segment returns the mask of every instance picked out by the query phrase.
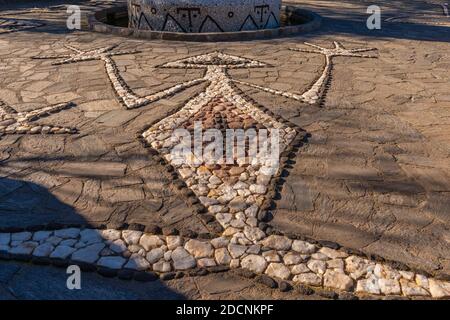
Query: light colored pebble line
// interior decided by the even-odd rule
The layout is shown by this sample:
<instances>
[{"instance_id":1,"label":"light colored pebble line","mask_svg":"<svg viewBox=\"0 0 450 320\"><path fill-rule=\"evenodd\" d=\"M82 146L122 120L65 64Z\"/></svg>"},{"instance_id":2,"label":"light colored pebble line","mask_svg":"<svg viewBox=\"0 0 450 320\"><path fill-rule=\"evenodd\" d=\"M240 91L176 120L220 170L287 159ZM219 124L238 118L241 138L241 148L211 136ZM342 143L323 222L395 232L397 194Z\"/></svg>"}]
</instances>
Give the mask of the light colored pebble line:
<instances>
[{"instance_id":1,"label":"light colored pebble line","mask_svg":"<svg viewBox=\"0 0 450 320\"><path fill-rule=\"evenodd\" d=\"M12 254L64 259L115 269L131 269L141 271L153 271L159 273L189 270L197 267L204 268L220 265L228 266L234 269L243 268L296 284L301 284L316 287L323 287L337 291L353 292L359 294L418 297L450 298L450 282L430 278L415 272L396 270L386 264L374 262L355 255L350 255L343 251L315 245L306 241L294 240L284 236L272 235L260 240L257 245L245 246L232 243L228 237L220 237L210 240L185 239L179 236L167 236L155 235L138 231L108 229L104 230L69 228L60 230L11 233L0 233L0 250Z\"/></svg>"},{"instance_id":2,"label":"light colored pebble line","mask_svg":"<svg viewBox=\"0 0 450 320\"><path fill-rule=\"evenodd\" d=\"M392 23L412 24L416 23L415 20L404 20L412 17L407 16L405 17L401 16L399 17L395 17L389 18L384 21ZM427 25L437 26L436 25L448 26L450 25L450 21L445 22L447 21L442 22L438 21L420 21L420 24Z\"/></svg>"},{"instance_id":3,"label":"light colored pebble line","mask_svg":"<svg viewBox=\"0 0 450 320\"><path fill-rule=\"evenodd\" d=\"M174 86L167 89L165 89L156 93L146 96L145 99L149 100L150 103L167 97L186 89L204 82L209 80L203 78L199 78L197 79L196 79L179 84L175 85Z\"/></svg>"},{"instance_id":4,"label":"light colored pebble line","mask_svg":"<svg viewBox=\"0 0 450 320\"><path fill-rule=\"evenodd\" d=\"M28 22L30 21L24 22L14 19L10 19L6 20L0 18L0 23L2 20L5 22L0 24L0 34L4 34L13 32L17 32L31 29L39 27L46 25L42 23ZM7 29L4 27L15 27L15 29ZM11 22L11 20L14 20L12 21L17 23L15 24L7 24Z\"/></svg>"},{"instance_id":5,"label":"light colored pebble line","mask_svg":"<svg viewBox=\"0 0 450 320\"><path fill-rule=\"evenodd\" d=\"M31 122L54 113L57 113L63 110L74 106L72 102L58 104L26 112L18 112L4 102L0 100L0 135L7 134L36 134L40 133L45 134L66 134L75 133L77 129L50 125L44 125L32 124Z\"/></svg>"},{"instance_id":6,"label":"light colored pebble line","mask_svg":"<svg viewBox=\"0 0 450 320\"><path fill-rule=\"evenodd\" d=\"M320 46L305 42L305 44L318 50L311 50L296 48L290 48L290 50L295 51L309 53L315 53L324 55L326 59L325 67L321 75L311 87L309 90L302 94L302 98L307 102L311 104L317 103L321 99L323 98L325 86L331 73L331 71L333 64L332 58L338 56L352 57L367 58L375 58L377 57L358 53L362 52L373 51L378 49L371 48L345 49L338 41L334 41L334 48L332 49L320 47Z\"/></svg>"},{"instance_id":7,"label":"light colored pebble line","mask_svg":"<svg viewBox=\"0 0 450 320\"><path fill-rule=\"evenodd\" d=\"M311 87L304 93L300 95L293 93L280 91L238 80L233 80L234 82L264 91L265 92L280 96L311 104L317 103L324 96L324 89L332 70L332 57L339 56L370 58L374 58L373 56L357 54L355 53L377 50L373 48L353 49L347 50L339 42L334 42L335 48L331 49L323 48L316 45L304 42L306 45L314 47L319 50L308 50L296 48L290 48L290 50L302 52L323 54L326 60L324 69L321 75Z\"/></svg>"},{"instance_id":8,"label":"light colored pebble line","mask_svg":"<svg viewBox=\"0 0 450 320\"><path fill-rule=\"evenodd\" d=\"M117 66L111 57L118 55L125 55L137 53L140 51L132 50L110 52L119 45L116 44L96 49L83 51L69 44L65 44L64 46L75 53L67 55L53 55L35 56L34 59L61 59L52 63L52 65L60 65L79 62L96 60L100 60L104 63L106 72L114 90L119 98L120 102L127 108L136 108L150 103L150 101L144 98L135 95L120 75Z\"/></svg>"},{"instance_id":9,"label":"light colored pebble line","mask_svg":"<svg viewBox=\"0 0 450 320\"><path fill-rule=\"evenodd\" d=\"M158 67L167 68L175 68L198 69L203 69L208 66L212 65L211 63L212 59L219 59L225 62L222 64L216 64L216 66L228 69L245 68L267 67L268 64L258 61L238 56L226 54L222 52L218 51L215 51L208 53L185 58L172 62L166 63Z\"/></svg>"},{"instance_id":10,"label":"light colored pebble line","mask_svg":"<svg viewBox=\"0 0 450 320\"><path fill-rule=\"evenodd\" d=\"M141 97L135 94L122 77L116 64L112 58L112 56L138 53L139 51L132 50L111 52L118 45L113 45L93 50L84 51L66 43L65 47L75 52L75 54L69 55L50 55L33 57L37 59L63 59L52 63L54 65L59 65L83 61L100 60L104 62L106 72L113 88L121 103L128 109L132 109L144 106L158 100L163 99L176 93L206 81L204 78L196 79L179 84L172 87L144 97Z\"/></svg>"},{"instance_id":11,"label":"light colored pebble line","mask_svg":"<svg viewBox=\"0 0 450 320\"><path fill-rule=\"evenodd\" d=\"M265 87L257 85L242 81L234 79L233 82L257 89L261 90L265 92L280 96L285 97L299 101L304 102L308 102L302 95L298 95L293 93L280 91Z\"/></svg>"},{"instance_id":12,"label":"light colored pebble line","mask_svg":"<svg viewBox=\"0 0 450 320\"><path fill-rule=\"evenodd\" d=\"M136 96L133 92L125 82L121 76L116 65L110 56L100 58L104 61L106 71L113 88L120 100L126 108L131 109L146 105L150 103L148 99Z\"/></svg>"},{"instance_id":13,"label":"light colored pebble line","mask_svg":"<svg viewBox=\"0 0 450 320\"><path fill-rule=\"evenodd\" d=\"M61 6L50 6L52 7L44 8L32 8L25 11L21 10L19 11L15 11L4 13L2 13L2 16L9 16L14 15L14 16L26 14L45 13L52 13L56 10L62 10L66 11L66 8Z\"/></svg>"}]
</instances>

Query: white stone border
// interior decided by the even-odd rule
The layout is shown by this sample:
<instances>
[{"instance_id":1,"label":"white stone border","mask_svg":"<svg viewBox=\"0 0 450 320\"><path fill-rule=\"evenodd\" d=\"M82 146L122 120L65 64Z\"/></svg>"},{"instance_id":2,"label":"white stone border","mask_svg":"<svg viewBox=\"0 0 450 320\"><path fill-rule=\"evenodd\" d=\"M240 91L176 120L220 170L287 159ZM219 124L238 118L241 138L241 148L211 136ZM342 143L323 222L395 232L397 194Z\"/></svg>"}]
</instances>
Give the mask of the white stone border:
<instances>
[{"instance_id":1,"label":"white stone border","mask_svg":"<svg viewBox=\"0 0 450 320\"><path fill-rule=\"evenodd\" d=\"M155 235L138 231L107 229L103 230L68 228L58 230L11 233L0 233L0 250L13 255L66 260L72 263L84 263L115 270L126 269L164 273L219 266L228 266L233 269L240 268L248 269L257 274L265 274L274 278L297 284L367 295L446 298L450 298L450 282L430 278L415 272L396 270L386 264L374 262L358 256L348 254L341 250L336 250L299 240L292 240L284 236L272 235L258 241L254 244L247 246L234 243L232 238L224 236L209 240L187 239L180 236L167 236Z\"/></svg>"},{"instance_id":2,"label":"white stone border","mask_svg":"<svg viewBox=\"0 0 450 320\"><path fill-rule=\"evenodd\" d=\"M73 128L50 125L33 124L34 121L51 114L56 113L74 106L74 103L63 103L45 107L26 112L18 112L0 99L0 136L8 134L39 134L37 133L46 134L72 134L77 132L77 130Z\"/></svg>"}]
</instances>

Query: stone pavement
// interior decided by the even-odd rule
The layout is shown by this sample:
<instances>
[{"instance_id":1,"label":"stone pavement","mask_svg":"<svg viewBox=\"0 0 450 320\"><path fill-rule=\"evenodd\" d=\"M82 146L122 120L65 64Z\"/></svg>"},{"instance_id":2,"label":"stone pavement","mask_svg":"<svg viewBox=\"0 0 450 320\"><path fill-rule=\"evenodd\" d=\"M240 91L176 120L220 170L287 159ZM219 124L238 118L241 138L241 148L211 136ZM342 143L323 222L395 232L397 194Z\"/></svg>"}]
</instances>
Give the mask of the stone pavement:
<instances>
[{"instance_id":1,"label":"stone pavement","mask_svg":"<svg viewBox=\"0 0 450 320\"><path fill-rule=\"evenodd\" d=\"M5 11L9 23L0 37L0 87L3 133L0 142L0 227L9 234L22 228L39 226L53 230L65 225L82 225L92 228L143 229L150 234L182 235L186 242L183 263L193 254L200 266L228 264L227 251L231 253L234 263L274 277L310 285L373 294L429 295L429 284L423 285L422 273L447 278L450 273L449 180L449 36L446 18L437 4L418 1L408 6L400 1L382 3L390 20L383 22L383 30L369 32L365 27L365 6L357 1L346 1L344 8L331 1L303 1L305 7L325 16L323 29L303 37L261 41L248 43L184 43L134 40L86 32L68 32L64 27L64 7L31 10ZM165 122L171 125L172 114L203 108L202 91L219 97L210 108L229 108L230 101L239 116L249 115L265 127L286 125L286 148L291 146L290 127L309 137L292 158L286 159L283 174L277 181L284 183L281 191L273 184L268 185L270 191L266 196L258 174L240 179L244 187L211 196L210 182L204 191L202 173L191 184L186 168L177 168L181 180L169 170L157 139L167 133L158 131ZM216 247L216 254L196 254L201 248L190 248L187 240L197 235L220 234L224 228L232 244ZM314 248L313 252L300 252L291 244L284 246L263 238L275 232L283 232L292 238L305 237ZM38 245L45 249L48 236L32 244L28 239L9 240L4 243L12 253L32 252ZM334 40L348 48L377 48L370 54L377 59L354 58L340 48L330 52ZM137 261L152 260L151 249L167 250L169 240L163 238L158 247L144 248L140 258L136 255L142 247L128 250ZM394 261L395 269L419 269L418 275L392 273L389 266L370 262L376 257ZM267 205L263 215L243 214L247 207L264 205L271 197L277 201ZM153 271L164 272L176 268L169 259L153 262ZM229 64L235 66L223 74L210 66L205 75L203 63L210 60L218 62L219 69ZM331 241L355 251L328 252L331 243L316 243L310 239ZM233 255L243 246L250 246L246 254ZM358 269L363 265L364 274L355 275L352 264ZM74 102L69 108L44 108ZM316 49L303 45L304 40L320 46ZM140 135L145 131L144 137L153 150L146 148ZM128 246L142 244L140 239L127 242ZM68 54L71 63L58 64ZM246 198L245 208L234 198ZM104 5L90 1L85 8ZM231 208L227 212L211 199ZM78 235L61 239L80 240ZM116 50L127 54L110 56ZM385 279L381 290L377 279ZM113 45L118 47L95 51ZM403 17L396 18L401 8Z\"/></svg>"},{"instance_id":2,"label":"stone pavement","mask_svg":"<svg viewBox=\"0 0 450 320\"><path fill-rule=\"evenodd\" d=\"M160 299L168 300L193 299L259 299L263 300L280 299L295 299L308 300L327 299L326 294L321 296L313 293L295 291L285 292L270 289L266 286L232 273L220 274L211 274L206 276L185 278L167 281L140 282L136 281L105 278L95 273L90 272L82 273L81 280L81 290L68 290L66 286L67 276L65 269L46 266L37 266L14 262L5 262L0 264L0 300L12 300L17 299L38 300L79 300L145 300L149 299L153 300Z\"/></svg>"}]
</instances>

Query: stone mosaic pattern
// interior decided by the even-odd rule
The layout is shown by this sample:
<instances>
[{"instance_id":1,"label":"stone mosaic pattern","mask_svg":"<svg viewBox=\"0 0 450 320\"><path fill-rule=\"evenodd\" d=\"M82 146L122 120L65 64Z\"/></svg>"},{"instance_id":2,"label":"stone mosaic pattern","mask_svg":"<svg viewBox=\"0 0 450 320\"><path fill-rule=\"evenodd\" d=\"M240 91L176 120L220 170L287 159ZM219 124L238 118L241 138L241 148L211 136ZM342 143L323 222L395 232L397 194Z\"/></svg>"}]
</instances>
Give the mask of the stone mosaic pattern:
<instances>
[{"instance_id":1,"label":"stone mosaic pattern","mask_svg":"<svg viewBox=\"0 0 450 320\"><path fill-rule=\"evenodd\" d=\"M73 103L64 103L51 106L45 107L27 112L18 112L4 102L0 100L0 136L8 134L40 134L38 133L47 134L71 134L76 133L76 129L73 128L39 124L32 122L46 116L56 113L73 106Z\"/></svg>"},{"instance_id":2,"label":"stone mosaic pattern","mask_svg":"<svg viewBox=\"0 0 450 320\"><path fill-rule=\"evenodd\" d=\"M242 268L277 279L298 284L360 294L444 298L450 296L450 283L431 278L419 273L397 270L387 264L375 262L348 252L277 234L267 234L262 220L264 216L263 202L269 197L268 190L274 173L265 166L244 165L236 163L230 167L210 166L200 162L179 165L171 161L170 152L175 142L170 139L174 129L181 127L191 129L195 121L202 121L205 126L223 129L234 128L277 128L281 130L281 151L288 148L298 133L289 123L264 111L236 87L227 73L228 69L253 68L264 67L264 63L249 59L217 52L213 52L162 64L160 68L185 68L206 69L205 76L198 81L209 83L205 90L190 100L177 112L156 123L143 133L143 137L178 173L208 211L221 225L224 230L222 234L210 240L175 235L163 236L142 231L107 229L103 230L71 228L45 231L6 233L0 233L0 251L13 256L33 256L39 258L61 259L93 265L110 270L123 270L150 271L162 274L199 268L228 267L233 269ZM306 51L325 54L326 58L325 71L308 92L316 92L317 98L311 98L316 102L320 99L331 68L331 57L338 55L365 57L356 53L374 49L361 49L345 50L336 42L334 50L317 47L320 51ZM100 49L89 54L70 46L76 55L66 56L55 64L97 59L103 60L107 68L114 65L109 57L112 47ZM10 108L3 106L3 114L14 114ZM109 79L121 77L117 71Z\"/></svg>"},{"instance_id":3,"label":"stone mosaic pattern","mask_svg":"<svg viewBox=\"0 0 450 320\"><path fill-rule=\"evenodd\" d=\"M332 58L337 56L367 58L375 58L375 56L360 54L358 53L376 50L375 48L346 49L339 43L335 41L333 49L323 48L314 44L304 43L309 46L318 49L316 50L310 50L295 48L291 48L290 50L301 52L321 54L325 56L326 61L324 70L318 79L307 92L300 95L271 89L241 81L235 81L238 83L246 85L253 88L259 89L272 94L293 99L299 101L311 104L314 104L320 101L324 94L325 87L329 79L333 65Z\"/></svg>"},{"instance_id":4,"label":"stone mosaic pattern","mask_svg":"<svg viewBox=\"0 0 450 320\"><path fill-rule=\"evenodd\" d=\"M114 90L120 102L128 109L138 108L167 97L207 80L205 79L197 79L183 83L145 97L139 97L133 92L122 78L114 61L111 57L117 55L124 55L136 53L139 51L124 51L110 52L119 45L113 45L91 50L83 51L71 45L67 44L64 46L76 53L69 55L43 56L36 56L35 59L61 59L51 64L58 65L94 60L100 60L104 62L106 72Z\"/></svg>"},{"instance_id":5,"label":"stone mosaic pattern","mask_svg":"<svg viewBox=\"0 0 450 320\"><path fill-rule=\"evenodd\" d=\"M205 78L210 84L204 91L191 100L179 111L155 124L142 134L150 146L158 151L170 164L174 165L181 177L192 191L198 196L200 201L225 229L231 226L243 228L247 221L255 228L257 224L256 217L259 206L264 202L269 183L273 174L270 164L266 165L237 163L230 165L207 165L195 158L194 154L185 155L184 164L175 164L171 158L171 149L180 142L172 139L173 131L194 117L188 125L192 125L194 121L202 121L203 129L214 127L210 120L221 110L231 115L235 122L228 122L225 118L224 128L242 129L252 127L251 123L258 124L267 129L275 128L279 130L281 153L290 144L297 134L294 129L264 113L250 101L246 100L236 89L227 75L227 69L261 67L265 64L256 61L217 52L192 57L163 65L162 67L195 68L207 68ZM205 114L201 117L195 116L203 112L205 107L211 110L209 116ZM242 121L235 121L239 117Z\"/></svg>"},{"instance_id":6,"label":"stone mosaic pattern","mask_svg":"<svg viewBox=\"0 0 450 320\"><path fill-rule=\"evenodd\" d=\"M396 270L387 264L379 263L339 250L323 247L301 240L294 240L278 235L267 236L256 228L247 227L243 230L238 230L231 236L229 232L220 237L210 240L188 239L176 235L164 236L130 230L122 230L107 229L103 230L71 228L45 231L9 233L0 233L0 252L3 256L7 253L17 257L32 255L42 261L49 258L69 261L75 263L92 265L109 270L113 270L152 271L158 274L170 273L198 268L214 268L218 266L226 266L232 268L245 268L256 274L264 274L270 277L288 282L314 287L323 287L337 291L342 291L365 295L387 295L413 297L450 298L450 282L440 281L415 272Z\"/></svg>"},{"instance_id":7,"label":"stone mosaic pattern","mask_svg":"<svg viewBox=\"0 0 450 320\"><path fill-rule=\"evenodd\" d=\"M198 0L192 1L187 7L184 1L174 0L167 1L155 0L128 0L129 27L141 30L151 30L177 32L196 32L200 33L211 32L224 32L241 31L276 28L280 25L280 15L281 1L277 0L263 1L247 0L243 1L231 0L226 1L218 0Z\"/></svg>"},{"instance_id":8,"label":"stone mosaic pattern","mask_svg":"<svg viewBox=\"0 0 450 320\"><path fill-rule=\"evenodd\" d=\"M355 209L364 211L364 197L368 197L371 192L364 189L354 191L358 188L352 183L358 178L369 180L368 184L388 185L394 182L378 175L372 166L381 171L380 167L396 178L405 183L401 186L419 189L420 195L398 194L390 190L383 190L379 197L383 204L388 202L390 207L381 205L381 211L386 212L384 216L375 215L378 220L372 220L372 216L367 216L368 224L374 224L379 228L384 230L392 228L388 221L391 210L396 205L394 212L396 223L406 217L413 220L417 217L415 203L425 204L425 212L420 211L420 221L408 221L424 228L418 233L412 233L417 240L430 243L427 248L433 248L433 253L440 248L435 248L435 239L431 237L429 231L446 241L445 225L438 221L448 218L445 214L448 203L446 196L447 189L445 169L446 158L441 156L434 148L446 150L448 141L445 134L446 114L446 103L448 99L448 83L446 58L448 51L444 43L436 43L432 50L417 45L417 41L392 39L385 41L373 38L372 44L382 49L383 63L377 63L376 74L366 74L366 67L375 68L373 62L348 64L336 71L334 76L339 75L339 81L333 81L333 90L328 92L327 107L320 110L321 117L311 112L313 107L305 106L306 110L298 119L290 113L288 102L281 114L290 120L304 127L313 135L312 147L300 156L295 169L302 172L323 177L323 171L320 171L323 161L330 173L336 175L339 182L353 194L357 194ZM391 280L392 292L398 292L397 282L400 284L400 289L405 295L421 297L425 290L435 297L448 296L444 288L448 287L448 283L428 277L428 287L423 277L426 273L415 271L413 277L410 270L406 272L397 267L393 267L385 263L380 263L344 249L338 249L343 253L343 257L335 259L344 261L344 274L353 279L353 293L358 287L367 288L366 292L378 292L377 285L381 294L389 291L386 287L387 280ZM278 58L293 60L291 66L296 71L289 73L290 67L277 69L273 72L266 71L261 79L257 68L245 75L246 69L236 69L239 78L248 82L275 88L281 93L294 90L300 82L295 76L305 70L305 74L320 75L323 69L320 58L315 55L305 55L300 61L303 65L298 64L293 53L278 52L274 53L274 47L280 48L280 44L271 42L270 45L254 44L258 54L264 52L264 60L281 62ZM291 200L295 208L295 216L289 221L291 224L298 223L298 219L306 219L298 212L309 205L310 197L315 201L321 197L316 196L311 190L297 182L301 180L305 185L310 182L307 177L295 175L290 177L291 183L283 194L284 205ZM208 52L215 49L208 46L204 46L192 48L187 45L161 45L157 43L152 43L156 52L170 55L175 54L179 57L188 54L196 54L200 52ZM214 112L221 112L221 121L214 119L214 125L220 125L232 123L222 111L232 107L218 97L208 102L202 109L208 115ZM352 264L345 255L354 256L373 267L368 267L366 274L357 281L368 280L359 284L351 275L355 272ZM357 156L346 158L339 167L331 162L337 154L333 154L335 145L340 147L339 151L344 152L364 153L366 163L361 165ZM345 195L339 193L340 189L329 180L324 179L317 183L322 190L329 191L332 197L340 197L341 201L348 201L348 206L352 205ZM288 279L294 283L295 272L302 270L311 271L318 277L322 276L323 286L325 282L325 275L328 269L321 275L317 268L311 266L314 270L309 269L308 262L312 260L320 260L316 255L298 264L306 264L307 269L300 267L294 271L287 265L291 273ZM426 181L431 187L431 194L427 186L426 191L400 175L395 175L399 166L414 177L420 182ZM332 220L335 225L342 221L336 212L332 198L333 207L325 207L328 215L323 219ZM415 261L427 260L430 255L423 256L424 251L417 250L414 243L404 250L416 252ZM288 252L295 252L293 242L298 241L304 241L315 247L322 252L326 250L319 246L316 242L289 236L292 241L291 247ZM244 113L239 113L238 117L247 120L249 127L259 125L256 120ZM246 46L242 44L242 50L235 44L229 47L232 53L245 55ZM189 128L190 120L204 117L201 112L195 114L182 125ZM396 270L390 276L378 277L381 273L380 269ZM185 244L194 237L182 236L184 249L193 257ZM378 253L398 252L387 246L382 246ZM25 143L31 141L26 139L42 139L39 135L21 137ZM258 222L258 226L268 237L273 235ZM266 91L255 87L253 88L264 92L258 96L258 101L267 102L262 97ZM275 250L284 264L284 250ZM354 37L337 35L336 38L349 41ZM358 141L358 134L367 135L368 140ZM2 137L1 143L8 143L13 136ZM162 236L157 234L167 246L169 236ZM315 211L320 211L320 203L314 202ZM309 210L306 215L316 218L315 212ZM117 63L118 69L124 72L122 65L123 60ZM2 69L7 68L10 61L2 62ZM326 44L334 36L321 39ZM331 187L327 190L319 183L326 183ZM87 62L85 68L93 68L94 64ZM432 211L431 204L443 210ZM288 192L294 192L303 197L294 197ZM4 248L10 249L12 242L7 242ZM261 247L262 253L273 249ZM212 241L195 239L212 245ZM349 219L358 221L353 215L349 215ZM297 43L288 41L290 48ZM249 94L253 95L257 91L250 89ZM353 126L353 121L357 121L360 126ZM290 82L284 80L291 77L295 79ZM54 142L48 139L44 136L49 145ZM443 260L448 257L443 250ZM344 107L352 110L344 113ZM5 98L13 104L17 105L9 98ZM411 140L405 140L403 136L408 136ZM231 249L227 246L226 250L231 254ZM420 117L417 117L417 110L420 110ZM261 272L268 273L268 267ZM442 289L436 289L436 282ZM24 33L19 33L17 37L24 36ZM376 118L368 111L375 112ZM398 131L402 131L403 135L398 136ZM172 81L168 78L168 82L172 83L180 79ZM109 105L113 104L114 100L109 100ZM354 247L364 247L356 243ZM331 266L336 266L335 262L330 262ZM163 271L162 275L172 273ZM323 239L315 234L314 238ZM124 145L121 151L129 147ZM227 239L233 239L232 236L226 236ZM344 66L339 58L339 65ZM1 91L8 96L8 91ZM405 126L405 118L409 124ZM400 205L403 211L398 211ZM440 216L433 214L441 212ZM429 98L434 101L431 105ZM358 41L365 41L360 37ZM147 96L143 94L137 98ZM24 258L19 254L17 258ZM233 83L239 84L236 79ZM56 231L49 227L51 232ZM228 47L223 50L228 52ZM58 72L59 68L52 71ZM419 136L418 131L424 136ZM440 161L440 166L435 166ZM133 87L133 83L127 82ZM148 125L154 122L148 121ZM116 229L109 227L111 231ZM347 264L350 268L347 272ZM152 266L146 270L152 270ZM394 183L393 187L399 186ZM404 34L406 38L410 35ZM359 171L354 168L358 166ZM285 95L278 95L278 98ZM395 157L395 161L390 158ZM78 236L76 240L82 237Z\"/></svg>"},{"instance_id":9,"label":"stone mosaic pattern","mask_svg":"<svg viewBox=\"0 0 450 320\"><path fill-rule=\"evenodd\" d=\"M40 23L32 21L26 20L22 20L10 18L0 18L0 34L15 32L20 31L27 30L39 27L45 25L42 23Z\"/></svg>"}]
</instances>

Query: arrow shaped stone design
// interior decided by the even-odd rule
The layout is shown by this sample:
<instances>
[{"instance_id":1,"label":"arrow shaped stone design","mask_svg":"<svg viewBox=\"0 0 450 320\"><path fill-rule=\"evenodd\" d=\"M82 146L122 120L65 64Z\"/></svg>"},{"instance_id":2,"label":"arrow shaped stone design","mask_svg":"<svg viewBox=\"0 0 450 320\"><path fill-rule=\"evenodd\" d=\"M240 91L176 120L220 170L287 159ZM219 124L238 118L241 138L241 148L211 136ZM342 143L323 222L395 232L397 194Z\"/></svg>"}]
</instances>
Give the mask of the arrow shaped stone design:
<instances>
[{"instance_id":1,"label":"arrow shaped stone design","mask_svg":"<svg viewBox=\"0 0 450 320\"><path fill-rule=\"evenodd\" d=\"M193 129L196 121L200 121L205 127L203 129L216 128L224 130L230 129L277 129L279 133L279 151L282 152L290 144L297 134L296 130L264 112L240 93L227 73L227 69L265 67L267 64L253 60L217 52L213 52L197 56L165 64L159 67L170 68L196 68L206 69L205 80L209 81L209 86L201 93L187 102L185 106L175 114L165 118L148 129L143 135L147 142L155 149L172 165L176 168L179 174L207 209L225 229L242 227L256 228L258 222L256 218L259 210L259 206L264 202L273 173L271 167L267 165L237 163L224 165L220 164L208 165L197 158L195 152L186 154L183 163L177 163L172 159L171 151L181 141L172 139L175 130L180 128ZM253 241L259 240L265 233L253 230L259 235ZM221 115L219 121L213 123L217 115ZM247 244L250 240L241 240ZM250 226L245 222L249 220ZM221 126L216 126L220 122Z\"/></svg>"},{"instance_id":2,"label":"arrow shaped stone design","mask_svg":"<svg viewBox=\"0 0 450 320\"><path fill-rule=\"evenodd\" d=\"M0 233L0 254L32 255L36 258L65 259L96 265L110 276L122 268L136 270L135 278L143 272L151 270L160 274L197 268L212 268L216 267L245 268L257 274L263 274L292 283L366 295L378 295L429 296L440 298L450 297L450 282L438 280L416 272L397 269L384 262L373 261L337 246L330 248L308 240L269 233L259 222L260 202L265 196L269 197L266 186L271 178L271 172L266 172L259 167L237 163L229 167L211 167L200 162L192 161L187 165L174 163L170 151L176 142L169 138L175 130L181 128L191 130L196 121L203 121L207 128L227 129L232 128L276 128L280 130L281 150L286 149L298 135L296 130L285 121L261 109L233 85L234 81L227 75L227 69L236 68L265 67L265 63L217 52L213 52L168 63L160 67L202 68L206 70L203 81L209 81L209 86L201 93L187 102L178 112L156 123L143 133L144 139L174 166L187 185L191 189L225 229L221 235L211 240L190 238L172 235L166 236L130 230L100 230L72 228L42 232ZM352 52L345 52L336 44L334 49L319 49L329 59L338 55L356 54L367 49L356 49ZM75 246L60 246L55 248L45 240L54 236L74 240ZM0 108L1 120L18 113L3 103ZM140 252L126 255L137 242L142 248ZM40 112L19 117L31 122ZM265 278L263 282L275 287L275 281ZM111 253L103 255L101 251L106 246ZM93 238L96 243L85 247ZM41 239L39 243L28 239ZM190 158L196 154L187 154Z\"/></svg>"},{"instance_id":3,"label":"arrow shaped stone design","mask_svg":"<svg viewBox=\"0 0 450 320\"><path fill-rule=\"evenodd\" d=\"M328 81L333 65L332 58L337 56L367 58L376 58L376 56L372 56L359 53L377 50L373 48L345 49L340 43L335 41L334 44L334 48L330 49L321 47L317 45L305 42L305 44L316 49L316 50L293 48L289 50L301 52L321 54L325 56L326 62L324 69L321 75L311 87L304 93L300 95L288 92L285 92L263 87L242 81L234 80L236 82L242 84L273 94L293 99L299 101L311 104L315 104L322 99L325 86Z\"/></svg>"},{"instance_id":4,"label":"arrow shaped stone design","mask_svg":"<svg viewBox=\"0 0 450 320\"><path fill-rule=\"evenodd\" d=\"M121 76L116 64L112 58L113 56L140 53L136 50L112 51L114 49L119 45L116 44L96 49L86 50L81 50L69 44L63 46L75 53L64 55L49 55L32 57L35 59L60 59L52 63L54 65L58 65L95 60L100 60L104 62L106 72L114 90L120 101L127 109L131 109L141 107L174 94L175 93L195 85L204 81L203 79L198 79L186 82L145 97L141 97L135 94L129 87Z\"/></svg>"},{"instance_id":5,"label":"arrow shaped stone design","mask_svg":"<svg viewBox=\"0 0 450 320\"><path fill-rule=\"evenodd\" d=\"M0 136L7 134L34 134L38 133L47 134L69 134L76 133L76 129L72 128L50 125L45 125L35 124L32 122L43 117L49 116L50 114L59 112L65 109L73 107L74 103L63 103L45 107L26 112L18 112L0 99Z\"/></svg>"}]
</instances>

